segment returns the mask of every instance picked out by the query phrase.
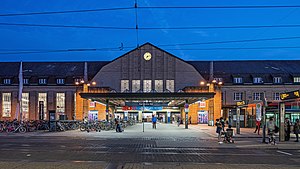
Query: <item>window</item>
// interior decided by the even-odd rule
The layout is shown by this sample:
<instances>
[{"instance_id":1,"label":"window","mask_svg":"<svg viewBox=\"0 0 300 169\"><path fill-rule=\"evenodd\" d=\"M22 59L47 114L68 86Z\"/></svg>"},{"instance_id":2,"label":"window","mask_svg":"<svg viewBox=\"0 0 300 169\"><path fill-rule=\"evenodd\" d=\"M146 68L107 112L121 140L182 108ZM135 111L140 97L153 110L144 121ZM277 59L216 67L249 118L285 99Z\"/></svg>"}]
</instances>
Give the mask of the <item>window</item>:
<instances>
[{"instance_id":1,"label":"window","mask_svg":"<svg viewBox=\"0 0 300 169\"><path fill-rule=\"evenodd\" d=\"M223 79L221 78L214 78L214 80L216 80L218 82L223 82Z\"/></svg>"},{"instance_id":2,"label":"window","mask_svg":"<svg viewBox=\"0 0 300 169\"><path fill-rule=\"evenodd\" d=\"M3 111L2 117L11 117L11 93L2 93L2 113Z\"/></svg>"},{"instance_id":3,"label":"window","mask_svg":"<svg viewBox=\"0 0 300 169\"><path fill-rule=\"evenodd\" d=\"M11 84L11 79L9 79L7 78L3 80L3 83L6 84Z\"/></svg>"},{"instance_id":4,"label":"window","mask_svg":"<svg viewBox=\"0 0 300 169\"><path fill-rule=\"evenodd\" d=\"M140 80L132 80L132 92L136 92L140 90Z\"/></svg>"},{"instance_id":5,"label":"window","mask_svg":"<svg viewBox=\"0 0 300 169\"><path fill-rule=\"evenodd\" d=\"M261 99L261 93L253 93L253 100L256 101L260 101Z\"/></svg>"},{"instance_id":6,"label":"window","mask_svg":"<svg viewBox=\"0 0 300 169\"><path fill-rule=\"evenodd\" d=\"M125 92L125 91L129 90L129 80L121 80L121 92Z\"/></svg>"},{"instance_id":7,"label":"window","mask_svg":"<svg viewBox=\"0 0 300 169\"><path fill-rule=\"evenodd\" d=\"M22 105L21 103L22 107L22 114L23 118L22 119L26 121L29 120L29 93L22 93Z\"/></svg>"},{"instance_id":8,"label":"window","mask_svg":"<svg viewBox=\"0 0 300 169\"><path fill-rule=\"evenodd\" d=\"M143 83L143 92L150 92L152 89L151 85L152 81L150 80L144 80Z\"/></svg>"},{"instance_id":9,"label":"window","mask_svg":"<svg viewBox=\"0 0 300 169\"><path fill-rule=\"evenodd\" d=\"M300 77L294 77L294 83L300 83Z\"/></svg>"},{"instance_id":10,"label":"window","mask_svg":"<svg viewBox=\"0 0 300 169\"><path fill-rule=\"evenodd\" d=\"M65 93L57 93L56 96L56 112L59 114L64 114L65 112Z\"/></svg>"},{"instance_id":11,"label":"window","mask_svg":"<svg viewBox=\"0 0 300 169\"><path fill-rule=\"evenodd\" d=\"M174 92L175 87L174 86L174 80L166 80L166 89L170 91L170 92Z\"/></svg>"},{"instance_id":12,"label":"window","mask_svg":"<svg viewBox=\"0 0 300 169\"><path fill-rule=\"evenodd\" d=\"M273 93L273 100L280 100L280 93Z\"/></svg>"},{"instance_id":13,"label":"window","mask_svg":"<svg viewBox=\"0 0 300 169\"><path fill-rule=\"evenodd\" d=\"M43 120L47 120L47 93L38 93L38 107L39 113L43 113ZM43 105L43 109L40 108L40 105ZM44 112L41 112L42 111Z\"/></svg>"},{"instance_id":14,"label":"window","mask_svg":"<svg viewBox=\"0 0 300 169\"><path fill-rule=\"evenodd\" d=\"M65 79L60 79L62 78L56 80L57 85L58 84L65 84Z\"/></svg>"},{"instance_id":15,"label":"window","mask_svg":"<svg viewBox=\"0 0 300 169\"><path fill-rule=\"evenodd\" d=\"M239 93L241 92L237 93L234 93L234 101L241 101L242 99L243 93Z\"/></svg>"},{"instance_id":16,"label":"window","mask_svg":"<svg viewBox=\"0 0 300 169\"><path fill-rule=\"evenodd\" d=\"M257 84L262 83L263 83L263 81L261 77L254 77L253 79L253 83Z\"/></svg>"},{"instance_id":17,"label":"window","mask_svg":"<svg viewBox=\"0 0 300 169\"><path fill-rule=\"evenodd\" d=\"M47 79L39 79L39 84L47 84Z\"/></svg>"},{"instance_id":18,"label":"window","mask_svg":"<svg viewBox=\"0 0 300 169\"><path fill-rule=\"evenodd\" d=\"M155 90L158 92L163 92L163 80L155 80Z\"/></svg>"},{"instance_id":19,"label":"window","mask_svg":"<svg viewBox=\"0 0 300 169\"><path fill-rule=\"evenodd\" d=\"M233 83L238 84L244 83L242 82L242 78L241 77L238 77L234 78L234 79Z\"/></svg>"},{"instance_id":20,"label":"window","mask_svg":"<svg viewBox=\"0 0 300 169\"><path fill-rule=\"evenodd\" d=\"M23 79L23 84L29 84L29 80L30 79L27 78Z\"/></svg>"},{"instance_id":21,"label":"window","mask_svg":"<svg viewBox=\"0 0 300 169\"><path fill-rule=\"evenodd\" d=\"M275 84L279 84L282 83L282 78L280 77L275 77L274 76L273 81Z\"/></svg>"}]
</instances>

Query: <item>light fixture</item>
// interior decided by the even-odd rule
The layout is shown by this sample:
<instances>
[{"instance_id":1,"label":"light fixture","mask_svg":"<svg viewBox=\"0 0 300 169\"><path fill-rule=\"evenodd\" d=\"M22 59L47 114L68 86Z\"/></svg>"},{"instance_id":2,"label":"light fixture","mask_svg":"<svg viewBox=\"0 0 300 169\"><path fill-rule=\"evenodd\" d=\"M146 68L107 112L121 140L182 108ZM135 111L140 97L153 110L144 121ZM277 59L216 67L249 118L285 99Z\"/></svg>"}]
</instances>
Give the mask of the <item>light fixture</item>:
<instances>
[{"instance_id":1,"label":"light fixture","mask_svg":"<svg viewBox=\"0 0 300 169\"><path fill-rule=\"evenodd\" d=\"M81 80L80 83L84 83L84 80Z\"/></svg>"},{"instance_id":2,"label":"light fixture","mask_svg":"<svg viewBox=\"0 0 300 169\"><path fill-rule=\"evenodd\" d=\"M79 82L76 81L75 84L78 85L79 85Z\"/></svg>"},{"instance_id":3,"label":"light fixture","mask_svg":"<svg viewBox=\"0 0 300 169\"><path fill-rule=\"evenodd\" d=\"M205 83L206 82L202 81L201 80L200 85L204 85Z\"/></svg>"},{"instance_id":4,"label":"light fixture","mask_svg":"<svg viewBox=\"0 0 300 169\"><path fill-rule=\"evenodd\" d=\"M207 86L210 86L210 83L207 83Z\"/></svg>"},{"instance_id":5,"label":"light fixture","mask_svg":"<svg viewBox=\"0 0 300 169\"><path fill-rule=\"evenodd\" d=\"M87 86L90 86L90 83L88 83Z\"/></svg>"},{"instance_id":6,"label":"light fixture","mask_svg":"<svg viewBox=\"0 0 300 169\"><path fill-rule=\"evenodd\" d=\"M219 83L218 81L218 85L222 85L224 83L220 81Z\"/></svg>"},{"instance_id":7,"label":"light fixture","mask_svg":"<svg viewBox=\"0 0 300 169\"><path fill-rule=\"evenodd\" d=\"M96 85L96 82L94 81L93 80L92 85Z\"/></svg>"},{"instance_id":8,"label":"light fixture","mask_svg":"<svg viewBox=\"0 0 300 169\"><path fill-rule=\"evenodd\" d=\"M214 78L214 80L212 80L212 83L216 83L217 82Z\"/></svg>"}]
</instances>

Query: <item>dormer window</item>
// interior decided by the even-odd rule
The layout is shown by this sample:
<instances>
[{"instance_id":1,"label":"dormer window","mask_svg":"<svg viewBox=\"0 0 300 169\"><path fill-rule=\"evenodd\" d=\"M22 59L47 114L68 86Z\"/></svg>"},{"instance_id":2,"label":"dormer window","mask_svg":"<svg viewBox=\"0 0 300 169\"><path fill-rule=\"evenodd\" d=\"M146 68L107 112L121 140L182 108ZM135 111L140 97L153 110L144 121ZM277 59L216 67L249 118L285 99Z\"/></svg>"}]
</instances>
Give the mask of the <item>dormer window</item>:
<instances>
[{"instance_id":1,"label":"dormer window","mask_svg":"<svg viewBox=\"0 0 300 169\"><path fill-rule=\"evenodd\" d=\"M242 78L240 77L235 77L233 80L234 85L235 84L239 84L243 83Z\"/></svg>"},{"instance_id":2,"label":"dormer window","mask_svg":"<svg viewBox=\"0 0 300 169\"><path fill-rule=\"evenodd\" d=\"M58 79L56 80L57 84L65 84L65 79L59 78L61 79Z\"/></svg>"},{"instance_id":3,"label":"dormer window","mask_svg":"<svg viewBox=\"0 0 300 169\"><path fill-rule=\"evenodd\" d=\"M23 84L29 84L29 79L25 78L24 80L23 78Z\"/></svg>"},{"instance_id":4,"label":"dormer window","mask_svg":"<svg viewBox=\"0 0 300 169\"><path fill-rule=\"evenodd\" d=\"M39 84L47 84L47 79L43 78L41 79L39 79Z\"/></svg>"},{"instance_id":5,"label":"dormer window","mask_svg":"<svg viewBox=\"0 0 300 169\"><path fill-rule=\"evenodd\" d=\"M253 79L253 83L255 84L259 84L264 82L263 81L261 77L254 77Z\"/></svg>"},{"instance_id":6,"label":"dormer window","mask_svg":"<svg viewBox=\"0 0 300 169\"><path fill-rule=\"evenodd\" d=\"M3 80L3 83L6 84L11 84L11 79L9 79L7 78Z\"/></svg>"},{"instance_id":7,"label":"dormer window","mask_svg":"<svg viewBox=\"0 0 300 169\"><path fill-rule=\"evenodd\" d=\"M280 77L274 77L273 80L274 84L278 84L282 83L282 78Z\"/></svg>"},{"instance_id":8,"label":"dormer window","mask_svg":"<svg viewBox=\"0 0 300 169\"><path fill-rule=\"evenodd\" d=\"M294 83L300 83L300 77L294 77Z\"/></svg>"}]
</instances>

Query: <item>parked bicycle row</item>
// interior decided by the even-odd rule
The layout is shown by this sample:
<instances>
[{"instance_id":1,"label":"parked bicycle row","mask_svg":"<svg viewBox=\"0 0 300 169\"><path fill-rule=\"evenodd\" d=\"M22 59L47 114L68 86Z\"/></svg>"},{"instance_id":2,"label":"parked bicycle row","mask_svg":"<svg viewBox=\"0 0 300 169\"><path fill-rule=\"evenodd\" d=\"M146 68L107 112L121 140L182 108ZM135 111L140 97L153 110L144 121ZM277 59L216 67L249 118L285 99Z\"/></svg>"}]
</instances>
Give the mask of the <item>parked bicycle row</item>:
<instances>
[{"instance_id":1,"label":"parked bicycle row","mask_svg":"<svg viewBox=\"0 0 300 169\"><path fill-rule=\"evenodd\" d=\"M75 130L86 131L91 132L89 131L94 131L101 132L99 131L104 130L106 131L116 129L116 125L115 121L85 121L67 120L63 120L52 122L52 124L49 123L49 121L40 120L32 121L26 121L20 122L16 120L12 121L0 121L0 133L6 132L7 133L17 133L33 132L41 130L48 131L60 131ZM120 124L123 127L121 128L125 128L134 124L136 122L130 119L127 121L121 121Z\"/></svg>"}]
</instances>

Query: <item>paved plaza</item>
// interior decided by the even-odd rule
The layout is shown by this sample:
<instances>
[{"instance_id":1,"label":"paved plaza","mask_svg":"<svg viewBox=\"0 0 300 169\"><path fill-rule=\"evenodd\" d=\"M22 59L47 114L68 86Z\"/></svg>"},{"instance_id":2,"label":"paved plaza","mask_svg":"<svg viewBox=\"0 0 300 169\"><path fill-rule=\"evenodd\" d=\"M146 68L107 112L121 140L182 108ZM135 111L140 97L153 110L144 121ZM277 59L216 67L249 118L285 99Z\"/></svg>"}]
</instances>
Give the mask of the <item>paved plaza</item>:
<instances>
[{"instance_id":1,"label":"paved plaza","mask_svg":"<svg viewBox=\"0 0 300 169\"><path fill-rule=\"evenodd\" d=\"M291 141L287 142L280 142L276 145L261 144L262 138L258 135L253 133L253 129L241 129L241 134L235 136L235 144L218 144L215 132L215 128L205 125L190 125L189 129L185 129L184 125L178 126L174 124L158 124L156 129L152 129L151 123L144 123L144 133L142 123L125 128L125 132L119 133L113 131L89 132L74 131L58 132L35 132L22 134L18 133L8 134L4 133L0 133L0 146L1 150L0 157L0 164L1 168L129 168L236 168L298 168L300 164L300 144L295 142L293 136Z\"/></svg>"}]
</instances>

